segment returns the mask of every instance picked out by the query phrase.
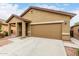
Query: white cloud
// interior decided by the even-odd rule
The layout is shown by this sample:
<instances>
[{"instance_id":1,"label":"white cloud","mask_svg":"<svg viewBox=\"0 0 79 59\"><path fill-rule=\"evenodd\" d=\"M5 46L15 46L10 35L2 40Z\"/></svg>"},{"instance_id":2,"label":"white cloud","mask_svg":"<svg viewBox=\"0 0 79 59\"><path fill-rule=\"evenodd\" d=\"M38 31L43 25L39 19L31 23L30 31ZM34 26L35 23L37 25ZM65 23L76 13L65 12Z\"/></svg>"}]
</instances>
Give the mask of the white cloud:
<instances>
[{"instance_id":1,"label":"white cloud","mask_svg":"<svg viewBox=\"0 0 79 59\"><path fill-rule=\"evenodd\" d=\"M71 4L66 3L62 4L65 6L69 6Z\"/></svg>"},{"instance_id":2,"label":"white cloud","mask_svg":"<svg viewBox=\"0 0 79 59\"><path fill-rule=\"evenodd\" d=\"M20 6L17 4L9 4L7 3L3 4L4 3L0 4L0 18L5 19L5 20L12 14L20 15L24 10L22 9L17 8ZM52 5L42 4L37 5L39 4L35 4L34 6L42 7L52 9L59 10L63 10L63 8L59 8L53 5L51 6ZM26 8L25 7L25 9L26 9Z\"/></svg>"},{"instance_id":3,"label":"white cloud","mask_svg":"<svg viewBox=\"0 0 79 59\"><path fill-rule=\"evenodd\" d=\"M18 4L0 4L0 18L5 19L6 20L11 14L15 14L19 15L24 11L18 8L19 7Z\"/></svg>"},{"instance_id":4,"label":"white cloud","mask_svg":"<svg viewBox=\"0 0 79 59\"><path fill-rule=\"evenodd\" d=\"M79 9L71 11L72 12L78 15L76 15L76 16L72 18L70 22L70 26L72 26L77 22L79 22Z\"/></svg>"},{"instance_id":5,"label":"white cloud","mask_svg":"<svg viewBox=\"0 0 79 59\"><path fill-rule=\"evenodd\" d=\"M12 14L20 15L24 10L22 9L17 8L20 6L17 4L9 4L7 3L3 4L4 3L0 4L0 18L5 19L5 20ZM37 4L33 5L36 6L46 8L58 10L64 10L64 8L60 8L56 6L52 5L42 4ZM25 9L26 9L26 8L25 7Z\"/></svg>"}]
</instances>

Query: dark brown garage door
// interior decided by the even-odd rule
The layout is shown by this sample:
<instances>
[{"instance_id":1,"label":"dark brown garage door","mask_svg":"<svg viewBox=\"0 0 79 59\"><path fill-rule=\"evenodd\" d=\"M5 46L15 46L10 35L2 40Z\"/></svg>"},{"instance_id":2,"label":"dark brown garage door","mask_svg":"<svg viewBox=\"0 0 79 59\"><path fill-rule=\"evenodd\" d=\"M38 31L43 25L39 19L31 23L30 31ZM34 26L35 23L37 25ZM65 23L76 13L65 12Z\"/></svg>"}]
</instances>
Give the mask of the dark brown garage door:
<instances>
[{"instance_id":1,"label":"dark brown garage door","mask_svg":"<svg viewBox=\"0 0 79 59\"><path fill-rule=\"evenodd\" d=\"M32 36L39 37L51 38L56 39L61 39L61 34L62 32L61 31L62 27L61 29L61 24L44 24L42 25L32 25L31 28L31 32Z\"/></svg>"}]
</instances>

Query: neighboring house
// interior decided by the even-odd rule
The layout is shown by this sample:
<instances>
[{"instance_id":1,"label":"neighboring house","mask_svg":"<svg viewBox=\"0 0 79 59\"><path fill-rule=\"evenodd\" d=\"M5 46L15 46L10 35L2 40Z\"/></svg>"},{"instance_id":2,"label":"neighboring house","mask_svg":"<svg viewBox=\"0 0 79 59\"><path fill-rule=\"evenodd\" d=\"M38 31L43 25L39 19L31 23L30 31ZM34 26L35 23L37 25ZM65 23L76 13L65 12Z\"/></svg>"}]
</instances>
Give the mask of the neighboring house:
<instances>
[{"instance_id":1,"label":"neighboring house","mask_svg":"<svg viewBox=\"0 0 79 59\"><path fill-rule=\"evenodd\" d=\"M1 32L5 32L4 31L8 32L8 24L2 19L0 19L0 20Z\"/></svg>"},{"instance_id":2,"label":"neighboring house","mask_svg":"<svg viewBox=\"0 0 79 59\"><path fill-rule=\"evenodd\" d=\"M70 19L75 16L75 14L67 12L60 11L49 9L37 7L36 7L33 6L29 8L25 11L23 11L25 12L20 15L22 16L13 15L10 17L9 18L6 22L8 23L9 33L10 36L11 34L11 24L15 24L16 26L16 36L21 36L22 34L22 37L29 36L41 37L50 38L64 40L70 40Z\"/></svg>"},{"instance_id":3,"label":"neighboring house","mask_svg":"<svg viewBox=\"0 0 79 59\"><path fill-rule=\"evenodd\" d=\"M2 27L1 28L2 32L8 32L8 25L6 23L2 23Z\"/></svg>"},{"instance_id":4,"label":"neighboring house","mask_svg":"<svg viewBox=\"0 0 79 59\"><path fill-rule=\"evenodd\" d=\"M75 37L75 38L79 39L79 25L75 25L71 27L71 36ZM73 33L72 34L72 32L73 32Z\"/></svg>"}]
</instances>

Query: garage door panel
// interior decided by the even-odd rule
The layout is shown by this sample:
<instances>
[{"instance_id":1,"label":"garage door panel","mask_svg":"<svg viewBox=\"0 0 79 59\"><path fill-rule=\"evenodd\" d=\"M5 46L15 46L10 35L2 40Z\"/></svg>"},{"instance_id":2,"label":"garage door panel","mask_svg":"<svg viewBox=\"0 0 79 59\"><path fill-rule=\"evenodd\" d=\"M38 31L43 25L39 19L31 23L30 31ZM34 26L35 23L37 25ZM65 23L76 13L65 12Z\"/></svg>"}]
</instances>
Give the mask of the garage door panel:
<instances>
[{"instance_id":1,"label":"garage door panel","mask_svg":"<svg viewBox=\"0 0 79 59\"><path fill-rule=\"evenodd\" d=\"M61 24L44 24L42 25L32 25L31 29L32 33L31 31L32 36L40 37L51 38L57 39L61 39Z\"/></svg>"}]
</instances>

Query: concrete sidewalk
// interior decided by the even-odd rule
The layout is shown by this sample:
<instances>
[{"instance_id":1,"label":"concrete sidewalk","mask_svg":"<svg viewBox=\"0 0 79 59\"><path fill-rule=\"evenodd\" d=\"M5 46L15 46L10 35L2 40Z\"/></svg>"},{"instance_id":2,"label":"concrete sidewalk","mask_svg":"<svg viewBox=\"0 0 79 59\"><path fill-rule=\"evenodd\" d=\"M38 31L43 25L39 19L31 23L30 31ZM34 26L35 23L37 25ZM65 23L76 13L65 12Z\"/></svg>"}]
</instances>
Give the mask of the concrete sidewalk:
<instances>
[{"instance_id":1,"label":"concrete sidewalk","mask_svg":"<svg viewBox=\"0 0 79 59\"><path fill-rule=\"evenodd\" d=\"M29 37L21 39L19 38L14 38L10 39L14 42L12 43L11 43L5 46L1 47L0 48L0 55L5 56L5 55L9 56L13 55L11 56L66 56L66 54L64 46L63 41L54 39L40 38L36 37Z\"/></svg>"}]
</instances>

